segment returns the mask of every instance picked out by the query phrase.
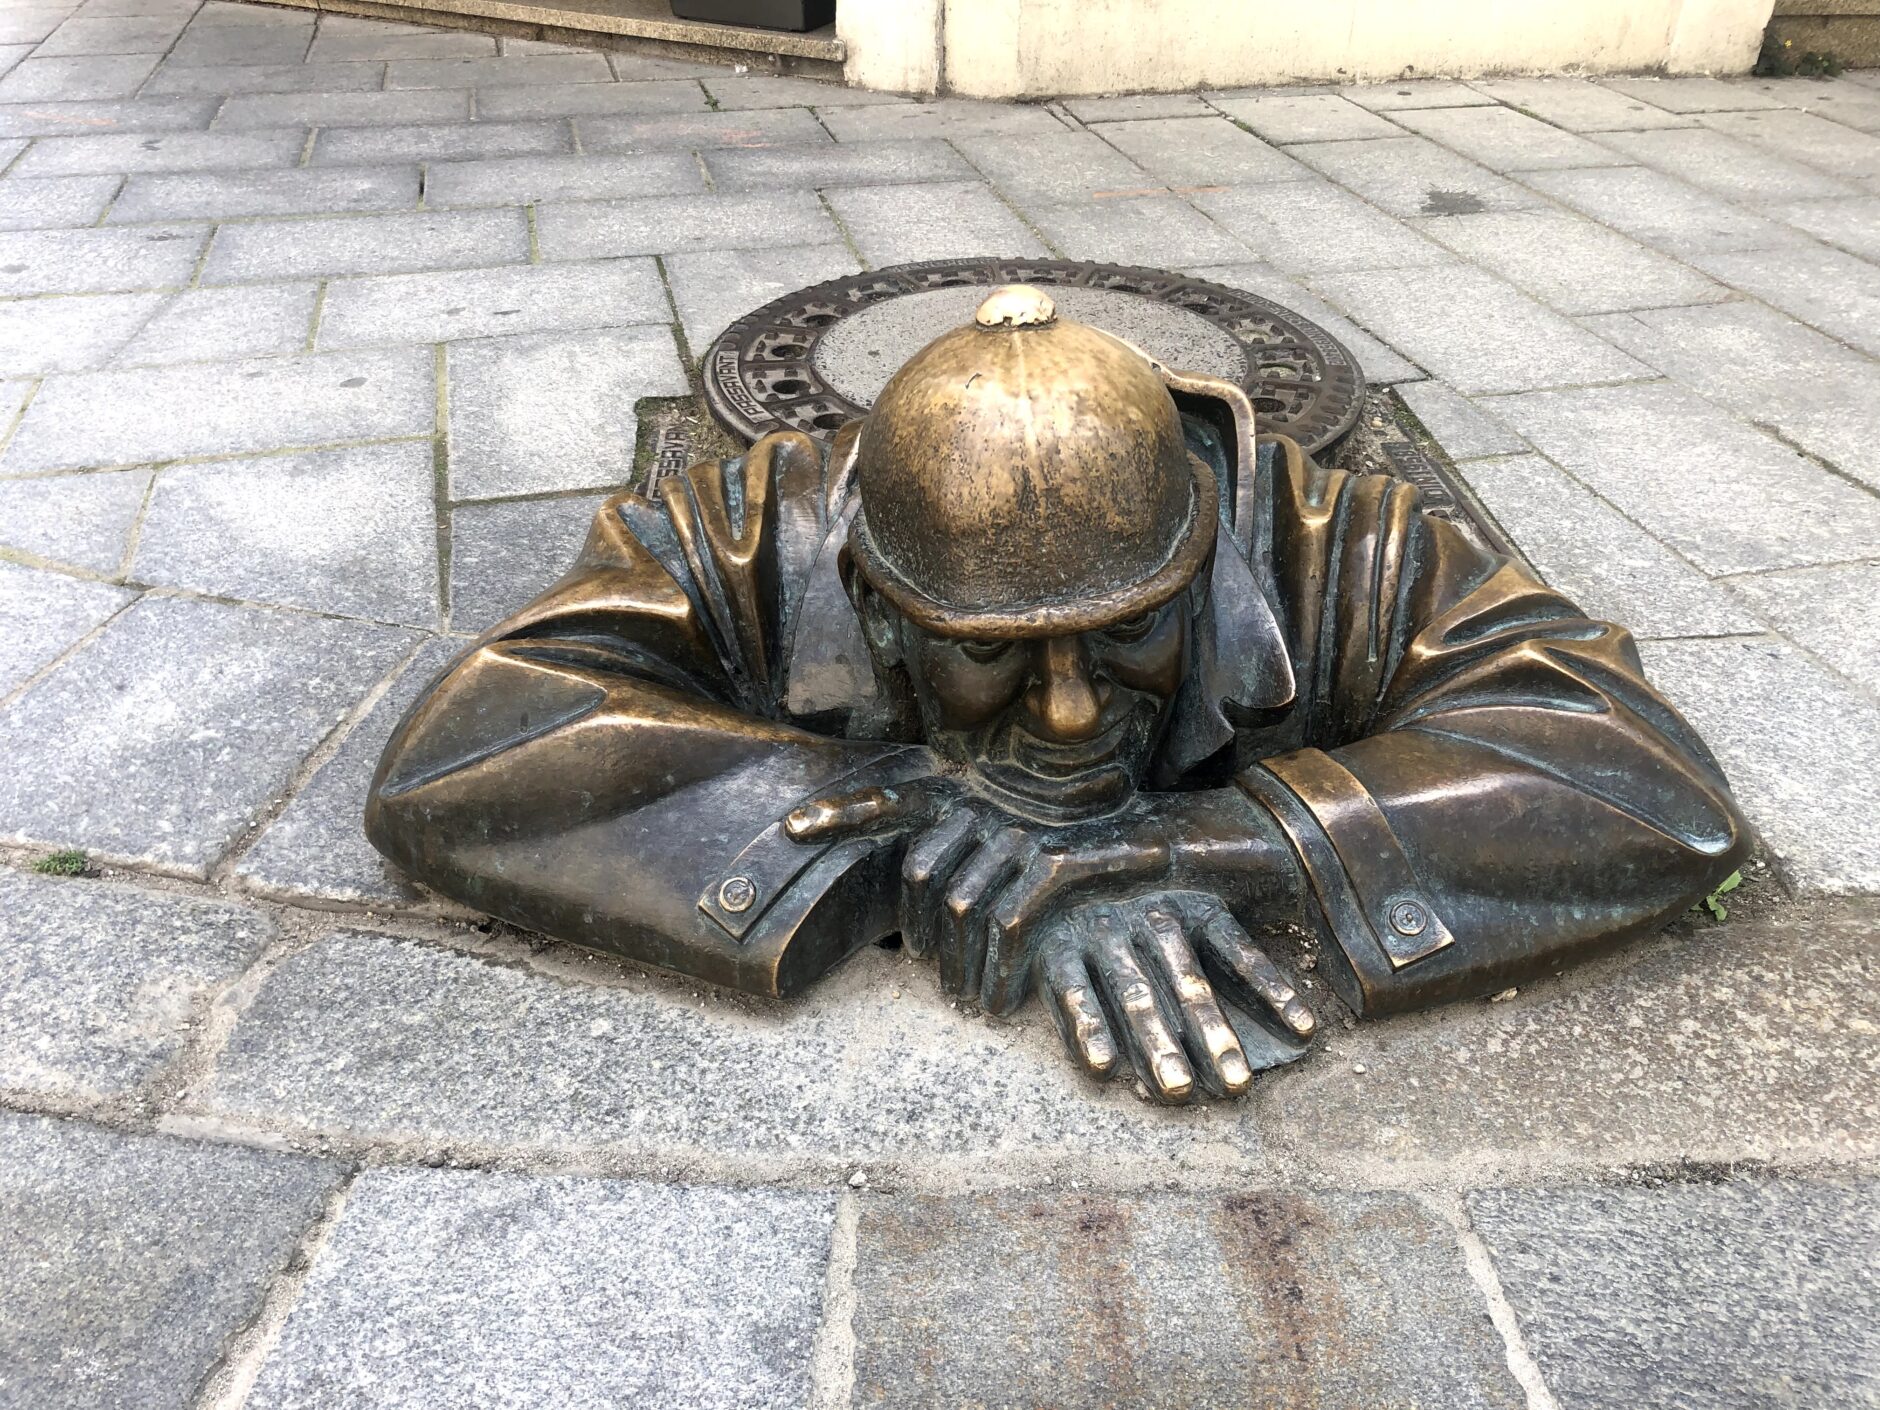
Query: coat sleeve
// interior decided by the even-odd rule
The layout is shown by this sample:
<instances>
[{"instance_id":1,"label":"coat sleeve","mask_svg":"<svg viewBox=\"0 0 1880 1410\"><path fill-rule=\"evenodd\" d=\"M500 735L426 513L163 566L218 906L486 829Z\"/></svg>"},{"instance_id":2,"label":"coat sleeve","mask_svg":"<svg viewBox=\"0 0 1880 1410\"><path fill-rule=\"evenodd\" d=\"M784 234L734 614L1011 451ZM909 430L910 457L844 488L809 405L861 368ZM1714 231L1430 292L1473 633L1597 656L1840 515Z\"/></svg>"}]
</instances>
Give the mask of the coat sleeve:
<instances>
[{"instance_id":1,"label":"coat sleeve","mask_svg":"<svg viewBox=\"0 0 1880 1410\"><path fill-rule=\"evenodd\" d=\"M797 801L842 779L892 781L924 751L815 736L776 719L781 639L791 624L778 580L820 525L821 458L808 439L788 433L766 438L740 459L703 464L661 483L659 500L621 494L600 509L575 567L533 603L483 637L418 700L391 737L369 794L365 828L374 845L403 870L449 897L531 929L755 993L778 994L799 988L891 922L876 913L893 890L867 874L878 859L858 845L802 846L782 836L778 821Z\"/></svg>"},{"instance_id":2,"label":"coat sleeve","mask_svg":"<svg viewBox=\"0 0 1880 1410\"><path fill-rule=\"evenodd\" d=\"M1420 512L1417 492L1392 478L1321 470L1284 441L1272 546L1275 575L1292 608L1290 627L1306 747L1263 759L1243 772L1241 784L1274 813L1303 862L1316 915L1335 943L1331 978L1359 1012L1389 1012L1492 991L1554 967L1570 955L1652 929L1696 903L1746 858L1749 836L1718 765L1690 726L1646 681L1632 637L1621 627L1593 620L1517 565L1477 547L1453 525Z\"/></svg>"}]
</instances>

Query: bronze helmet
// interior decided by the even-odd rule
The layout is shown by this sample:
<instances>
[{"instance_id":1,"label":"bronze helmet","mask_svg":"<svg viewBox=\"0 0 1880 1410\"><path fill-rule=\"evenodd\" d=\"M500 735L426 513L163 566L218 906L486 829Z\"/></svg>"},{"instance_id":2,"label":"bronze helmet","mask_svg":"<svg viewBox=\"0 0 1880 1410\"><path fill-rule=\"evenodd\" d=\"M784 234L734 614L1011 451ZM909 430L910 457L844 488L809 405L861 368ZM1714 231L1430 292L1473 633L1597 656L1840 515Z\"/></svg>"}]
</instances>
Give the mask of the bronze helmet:
<instances>
[{"instance_id":1,"label":"bronze helmet","mask_svg":"<svg viewBox=\"0 0 1880 1410\"><path fill-rule=\"evenodd\" d=\"M942 334L891 377L862 426L855 465L861 503L849 541L862 576L919 627L948 635L992 638L1057 635L1091 630L1160 606L1185 589L1210 559L1218 510L1215 477L1206 465L1187 451L1179 415L1157 369L1134 347L1093 327L1057 317L1050 297L1035 288L1015 284L993 291L970 324Z\"/></svg>"}]
</instances>

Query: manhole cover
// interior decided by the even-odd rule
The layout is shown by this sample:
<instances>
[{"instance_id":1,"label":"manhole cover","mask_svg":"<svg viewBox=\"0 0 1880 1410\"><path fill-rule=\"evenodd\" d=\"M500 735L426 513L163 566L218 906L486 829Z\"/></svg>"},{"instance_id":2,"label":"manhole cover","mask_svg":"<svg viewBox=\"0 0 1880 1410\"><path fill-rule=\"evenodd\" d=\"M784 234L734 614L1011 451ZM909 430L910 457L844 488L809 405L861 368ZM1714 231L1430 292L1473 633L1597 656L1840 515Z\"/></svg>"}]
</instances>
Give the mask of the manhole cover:
<instances>
[{"instance_id":1,"label":"manhole cover","mask_svg":"<svg viewBox=\"0 0 1880 1410\"><path fill-rule=\"evenodd\" d=\"M1360 409L1365 385L1354 357L1325 330L1269 300L1220 285L1155 269L1064 261L982 260L908 264L834 280L780 298L735 322L709 348L703 368L705 395L716 419L747 441L780 428L798 429L826 442L845 422L865 413L893 371L939 333L968 322L985 289L1010 282L1049 287L1062 313L1122 336L1173 368L1213 373L1241 384L1253 399L1264 429L1285 432L1313 454L1332 446L1350 431Z\"/></svg>"}]
</instances>

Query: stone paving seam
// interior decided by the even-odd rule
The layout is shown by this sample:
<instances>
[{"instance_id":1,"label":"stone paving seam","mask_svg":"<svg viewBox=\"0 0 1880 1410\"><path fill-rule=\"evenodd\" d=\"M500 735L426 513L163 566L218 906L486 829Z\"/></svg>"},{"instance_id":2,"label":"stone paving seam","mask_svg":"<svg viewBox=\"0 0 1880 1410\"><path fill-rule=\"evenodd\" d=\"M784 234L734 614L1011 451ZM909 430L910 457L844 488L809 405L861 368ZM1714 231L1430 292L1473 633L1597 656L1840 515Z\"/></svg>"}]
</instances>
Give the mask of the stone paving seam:
<instances>
[{"instance_id":1,"label":"stone paving seam","mask_svg":"<svg viewBox=\"0 0 1880 1410\"><path fill-rule=\"evenodd\" d=\"M864 1195L855 1187L842 1187L837 1193L822 1299L821 1315L812 1350L810 1371L811 1381L807 1410L850 1410L855 1374L855 1272L857 1260L857 1233Z\"/></svg>"},{"instance_id":2,"label":"stone paving seam","mask_svg":"<svg viewBox=\"0 0 1880 1410\"><path fill-rule=\"evenodd\" d=\"M332 1237L360 1171L355 1167L345 1169L300 1237L287 1263L270 1279L254 1317L234 1332L225 1345L222 1356L198 1385L193 1410L242 1410L266 1361L278 1345L283 1330L310 1277Z\"/></svg>"},{"instance_id":3,"label":"stone paving seam","mask_svg":"<svg viewBox=\"0 0 1880 1410\"><path fill-rule=\"evenodd\" d=\"M58 672L61 667L105 633L123 614L148 594L142 590L131 589L132 594L105 617L10 691L0 695L0 713L26 696L40 684ZM62 576L79 577L77 573L66 573Z\"/></svg>"},{"instance_id":4,"label":"stone paving seam","mask_svg":"<svg viewBox=\"0 0 1880 1410\"><path fill-rule=\"evenodd\" d=\"M301 760L276 797L250 817L248 826L231 840L216 863L209 869L208 883L219 888L233 877L239 862L327 762L337 753L351 734L392 687L406 667L425 650L434 637L426 632L355 702L326 735Z\"/></svg>"},{"instance_id":5,"label":"stone paving seam","mask_svg":"<svg viewBox=\"0 0 1880 1410\"><path fill-rule=\"evenodd\" d=\"M1489 1250L1472 1223L1462 1189L1424 1195L1422 1201L1450 1224L1456 1235L1466 1271L1481 1292L1489 1319L1504 1345L1508 1368L1528 1399L1528 1410L1562 1410L1527 1344L1517 1314L1506 1296Z\"/></svg>"}]
</instances>

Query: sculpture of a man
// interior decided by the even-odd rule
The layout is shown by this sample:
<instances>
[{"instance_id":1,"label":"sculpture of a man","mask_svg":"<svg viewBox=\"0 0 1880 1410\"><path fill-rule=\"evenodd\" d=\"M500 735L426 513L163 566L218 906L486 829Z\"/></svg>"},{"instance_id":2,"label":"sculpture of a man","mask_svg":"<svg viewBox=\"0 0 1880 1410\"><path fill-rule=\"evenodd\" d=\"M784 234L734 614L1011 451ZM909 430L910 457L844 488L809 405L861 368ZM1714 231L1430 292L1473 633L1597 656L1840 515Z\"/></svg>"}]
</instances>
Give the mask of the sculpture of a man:
<instances>
[{"instance_id":1,"label":"sculpture of a man","mask_svg":"<svg viewBox=\"0 0 1880 1410\"><path fill-rule=\"evenodd\" d=\"M1040 988L1074 1058L1096 1076L1130 1071L1161 1101L1244 1092L1255 1072L1303 1052L1315 1019L1262 942L1289 924L1318 934L1318 966L1346 1005L1367 1016L1495 991L1669 919L1711 891L1747 854L1747 832L1714 759L1643 677L1632 640L1420 509L1406 484L1318 467L1285 437L1256 437L1251 404L1232 383L1165 370L1111 335L1058 317L1044 293L1011 286L911 359L827 455L791 431L603 505L575 567L537 600L481 638L417 703L391 739L368 802L367 832L388 859L443 894L527 928L739 989L776 996L799 990L859 947L898 931L915 953L935 952L944 988L1005 1015Z\"/></svg>"}]
</instances>

